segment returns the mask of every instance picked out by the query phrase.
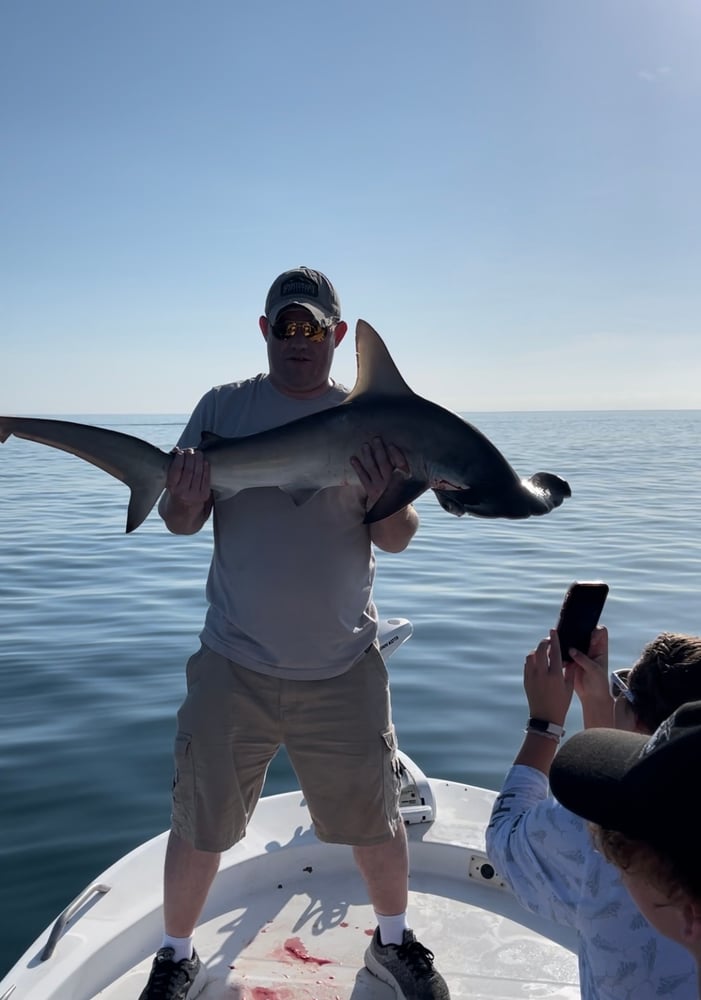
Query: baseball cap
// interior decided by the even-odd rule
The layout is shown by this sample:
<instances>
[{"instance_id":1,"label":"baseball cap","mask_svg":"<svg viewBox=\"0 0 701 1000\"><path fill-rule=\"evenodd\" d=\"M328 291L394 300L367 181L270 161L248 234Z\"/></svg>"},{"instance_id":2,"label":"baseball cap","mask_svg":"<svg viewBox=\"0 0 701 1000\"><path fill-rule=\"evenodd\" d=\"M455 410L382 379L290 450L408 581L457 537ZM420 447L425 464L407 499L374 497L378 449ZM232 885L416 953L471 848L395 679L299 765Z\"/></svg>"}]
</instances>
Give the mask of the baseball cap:
<instances>
[{"instance_id":1,"label":"baseball cap","mask_svg":"<svg viewBox=\"0 0 701 1000\"><path fill-rule=\"evenodd\" d=\"M269 322L273 324L282 310L293 305L301 306L308 310L317 321L325 325L330 321L340 319L341 313L340 301L335 289L327 277L319 271L301 266L280 274L273 282L267 295L265 305L265 314Z\"/></svg>"},{"instance_id":2,"label":"baseball cap","mask_svg":"<svg viewBox=\"0 0 701 1000\"><path fill-rule=\"evenodd\" d=\"M554 796L565 808L587 820L646 843L681 862L688 861L699 867L698 805L695 786L701 763L701 700L682 705L650 736L613 729L589 729L573 735L556 755L550 771L550 785Z\"/></svg>"}]
</instances>

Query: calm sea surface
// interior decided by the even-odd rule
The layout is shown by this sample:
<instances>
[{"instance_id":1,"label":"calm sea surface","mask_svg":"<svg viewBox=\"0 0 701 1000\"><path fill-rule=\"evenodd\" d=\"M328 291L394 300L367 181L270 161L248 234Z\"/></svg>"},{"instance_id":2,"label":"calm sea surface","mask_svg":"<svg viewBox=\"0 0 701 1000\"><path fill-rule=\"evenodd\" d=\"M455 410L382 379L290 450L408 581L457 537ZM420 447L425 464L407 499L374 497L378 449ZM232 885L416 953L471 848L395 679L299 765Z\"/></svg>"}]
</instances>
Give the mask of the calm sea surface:
<instances>
[{"instance_id":1,"label":"calm sea surface","mask_svg":"<svg viewBox=\"0 0 701 1000\"><path fill-rule=\"evenodd\" d=\"M125 852L168 826L174 714L184 692L184 662L195 648L204 613L204 585L211 547L210 528L188 539L169 536L155 512L133 535L124 535L127 488L86 463L46 447L12 438L0 448L0 759L2 818L0 825L0 912L3 916L0 973L4 973L36 935L98 873ZM644 643L663 629L701 633L701 411L672 412L486 413L464 415L489 436L521 475L543 470L559 473L570 482L574 496L549 515L518 522L456 518L441 510L431 493L420 500L421 530L405 554L378 556L376 599L381 617L408 616L415 633L390 662L395 718L401 746L431 775L497 788L521 740L525 714L521 675L524 656L554 623L565 588L575 579L605 579L612 588L603 619L610 629L612 666L632 663ZM126 431L167 449L174 445L185 416L82 416L73 418ZM270 793L296 787L284 753L273 763L265 790ZM573 707L568 730L580 728L581 718Z\"/></svg>"}]
</instances>

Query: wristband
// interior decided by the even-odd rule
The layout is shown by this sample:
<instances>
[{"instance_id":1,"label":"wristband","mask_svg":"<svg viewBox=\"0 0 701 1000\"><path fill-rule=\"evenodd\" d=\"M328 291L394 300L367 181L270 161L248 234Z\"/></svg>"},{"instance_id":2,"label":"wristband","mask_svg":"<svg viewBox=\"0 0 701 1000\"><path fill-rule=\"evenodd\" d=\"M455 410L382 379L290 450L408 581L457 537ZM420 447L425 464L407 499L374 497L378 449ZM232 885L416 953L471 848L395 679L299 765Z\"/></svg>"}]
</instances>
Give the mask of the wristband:
<instances>
[{"instance_id":1,"label":"wristband","mask_svg":"<svg viewBox=\"0 0 701 1000\"><path fill-rule=\"evenodd\" d=\"M532 734L540 736L546 738L555 742L559 745L560 737L552 733L534 728L528 727L523 731L527 734Z\"/></svg>"},{"instance_id":2,"label":"wristband","mask_svg":"<svg viewBox=\"0 0 701 1000\"><path fill-rule=\"evenodd\" d=\"M557 724L544 719L529 717L527 724L526 731L546 735L559 740L564 737L565 731L563 727Z\"/></svg>"}]
</instances>

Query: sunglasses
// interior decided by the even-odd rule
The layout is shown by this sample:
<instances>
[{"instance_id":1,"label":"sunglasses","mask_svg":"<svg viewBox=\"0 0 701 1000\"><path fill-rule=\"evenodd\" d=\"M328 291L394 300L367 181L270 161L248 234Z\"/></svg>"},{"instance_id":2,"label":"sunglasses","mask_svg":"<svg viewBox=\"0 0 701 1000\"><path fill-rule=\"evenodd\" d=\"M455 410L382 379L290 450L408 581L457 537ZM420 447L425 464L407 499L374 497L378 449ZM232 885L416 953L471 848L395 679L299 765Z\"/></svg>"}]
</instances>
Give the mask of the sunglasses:
<instances>
[{"instance_id":1,"label":"sunglasses","mask_svg":"<svg viewBox=\"0 0 701 1000\"><path fill-rule=\"evenodd\" d=\"M609 688L611 696L615 700L622 696L630 703L634 704L634 697L628 685L628 679L631 672L631 668L624 668L610 672L609 683Z\"/></svg>"},{"instance_id":2,"label":"sunglasses","mask_svg":"<svg viewBox=\"0 0 701 1000\"><path fill-rule=\"evenodd\" d=\"M293 338L298 331L302 333L304 337L314 343L320 342L324 341L331 326L324 326L315 321L281 320L271 326L271 331L276 339L283 341Z\"/></svg>"}]
</instances>

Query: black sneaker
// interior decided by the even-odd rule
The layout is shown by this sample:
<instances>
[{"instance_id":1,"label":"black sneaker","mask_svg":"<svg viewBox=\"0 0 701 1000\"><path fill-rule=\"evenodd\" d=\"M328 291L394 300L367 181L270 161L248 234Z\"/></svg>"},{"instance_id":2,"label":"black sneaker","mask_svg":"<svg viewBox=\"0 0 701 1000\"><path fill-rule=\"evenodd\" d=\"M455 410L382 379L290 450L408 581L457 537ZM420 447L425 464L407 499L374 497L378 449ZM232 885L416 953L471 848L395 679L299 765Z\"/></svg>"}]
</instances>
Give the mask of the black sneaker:
<instances>
[{"instance_id":1,"label":"black sneaker","mask_svg":"<svg viewBox=\"0 0 701 1000\"><path fill-rule=\"evenodd\" d=\"M154 959L148 981L138 1000L188 1000L192 1000L200 994L206 985L206 973L194 948L191 959L182 959L177 963L173 961L174 949L169 946L159 949Z\"/></svg>"},{"instance_id":2,"label":"black sneaker","mask_svg":"<svg viewBox=\"0 0 701 1000\"><path fill-rule=\"evenodd\" d=\"M379 928L376 928L372 940L365 953L365 965L371 973L394 989L398 1000L450 1000L449 990L444 979L435 969L433 964L434 954L417 941L412 930L404 930L402 945L389 944L385 946L380 943Z\"/></svg>"}]
</instances>

